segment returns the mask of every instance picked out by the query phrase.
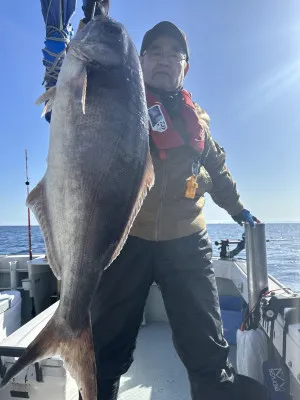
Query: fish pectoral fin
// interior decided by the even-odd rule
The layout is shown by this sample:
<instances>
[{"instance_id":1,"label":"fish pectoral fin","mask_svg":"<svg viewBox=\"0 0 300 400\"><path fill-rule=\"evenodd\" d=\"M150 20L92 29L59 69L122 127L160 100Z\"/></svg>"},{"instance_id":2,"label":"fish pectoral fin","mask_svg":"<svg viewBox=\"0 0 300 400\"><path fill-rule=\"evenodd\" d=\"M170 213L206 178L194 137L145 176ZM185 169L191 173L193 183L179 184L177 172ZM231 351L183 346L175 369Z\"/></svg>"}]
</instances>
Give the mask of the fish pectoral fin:
<instances>
[{"instance_id":1,"label":"fish pectoral fin","mask_svg":"<svg viewBox=\"0 0 300 400\"><path fill-rule=\"evenodd\" d=\"M148 150L144 173L141 185L129 219L120 241L117 247L114 252L110 261L110 264L117 258L123 247L126 241L132 226L137 215L140 210L143 203L149 191L154 186L155 177L153 165L151 156Z\"/></svg>"},{"instance_id":2,"label":"fish pectoral fin","mask_svg":"<svg viewBox=\"0 0 300 400\"><path fill-rule=\"evenodd\" d=\"M39 224L44 237L47 257L51 268L53 272L57 279L61 279L61 267L58 261L58 257L56 253L55 246L53 242L53 237L51 225L49 219L48 213L44 179L42 179L37 185L29 194L26 201L26 205L32 210Z\"/></svg>"},{"instance_id":3,"label":"fish pectoral fin","mask_svg":"<svg viewBox=\"0 0 300 400\"><path fill-rule=\"evenodd\" d=\"M84 66L76 77L76 82L75 80L71 81L73 82L72 86L73 90L73 100L76 104L81 106L83 114L85 114L86 110L86 103L87 83L87 70Z\"/></svg>"},{"instance_id":4,"label":"fish pectoral fin","mask_svg":"<svg viewBox=\"0 0 300 400\"><path fill-rule=\"evenodd\" d=\"M84 75L83 79L82 96L81 101L82 105L82 109L84 115L85 114L86 106L85 108L86 103L86 99L87 83L87 71L85 68L83 73Z\"/></svg>"},{"instance_id":5,"label":"fish pectoral fin","mask_svg":"<svg viewBox=\"0 0 300 400\"><path fill-rule=\"evenodd\" d=\"M97 396L96 367L91 328L90 317L88 318L83 330L75 334L70 329L56 312L45 327L36 338L29 346L25 352L6 373L0 385L0 388L4 387L10 380L28 366L40 360L56 355L61 356L70 374L76 381L83 400L95 400Z\"/></svg>"}]
</instances>

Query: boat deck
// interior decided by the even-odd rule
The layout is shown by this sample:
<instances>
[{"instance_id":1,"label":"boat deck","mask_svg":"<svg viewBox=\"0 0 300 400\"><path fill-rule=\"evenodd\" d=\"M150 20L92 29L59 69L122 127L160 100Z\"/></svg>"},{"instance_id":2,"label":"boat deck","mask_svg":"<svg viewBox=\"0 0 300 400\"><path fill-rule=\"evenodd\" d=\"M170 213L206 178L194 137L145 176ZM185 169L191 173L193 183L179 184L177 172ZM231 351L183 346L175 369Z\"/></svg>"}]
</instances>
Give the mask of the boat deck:
<instances>
[{"instance_id":1,"label":"boat deck","mask_svg":"<svg viewBox=\"0 0 300 400\"><path fill-rule=\"evenodd\" d=\"M190 400L189 384L186 371L177 354L173 346L171 331L169 324L165 323L152 323L141 327L139 335L133 364L127 373L122 377L118 400ZM230 359L235 366L235 347L232 345Z\"/></svg>"}]
</instances>

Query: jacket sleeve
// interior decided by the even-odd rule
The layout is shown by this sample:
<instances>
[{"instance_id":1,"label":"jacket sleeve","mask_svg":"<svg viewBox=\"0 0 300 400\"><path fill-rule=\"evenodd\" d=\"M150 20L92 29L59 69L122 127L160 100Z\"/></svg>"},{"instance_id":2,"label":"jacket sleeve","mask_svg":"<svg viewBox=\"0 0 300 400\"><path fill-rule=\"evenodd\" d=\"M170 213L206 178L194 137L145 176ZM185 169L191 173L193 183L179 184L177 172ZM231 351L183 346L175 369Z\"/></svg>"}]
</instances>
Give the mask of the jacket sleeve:
<instances>
[{"instance_id":1,"label":"jacket sleeve","mask_svg":"<svg viewBox=\"0 0 300 400\"><path fill-rule=\"evenodd\" d=\"M203 164L210 176L212 181L212 188L210 194L214 202L219 206L224 209L232 216L234 216L241 212L244 207L240 200L239 194L237 191L236 184L233 180L231 174L226 165L226 155L224 150L211 136L209 130L206 133L206 139Z\"/></svg>"},{"instance_id":2,"label":"jacket sleeve","mask_svg":"<svg viewBox=\"0 0 300 400\"><path fill-rule=\"evenodd\" d=\"M232 216L234 216L241 212L244 207L240 200L240 197L237 191L236 184L233 180L231 175L225 163L226 159L226 155L224 149L215 141L213 139L210 133L209 128L210 119L207 113L196 103L194 103L199 120L206 133L204 155L202 163L210 176L212 181L212 187L210 194L214 202L219 206L224 209Z\"/></svg>"}]
</instances>

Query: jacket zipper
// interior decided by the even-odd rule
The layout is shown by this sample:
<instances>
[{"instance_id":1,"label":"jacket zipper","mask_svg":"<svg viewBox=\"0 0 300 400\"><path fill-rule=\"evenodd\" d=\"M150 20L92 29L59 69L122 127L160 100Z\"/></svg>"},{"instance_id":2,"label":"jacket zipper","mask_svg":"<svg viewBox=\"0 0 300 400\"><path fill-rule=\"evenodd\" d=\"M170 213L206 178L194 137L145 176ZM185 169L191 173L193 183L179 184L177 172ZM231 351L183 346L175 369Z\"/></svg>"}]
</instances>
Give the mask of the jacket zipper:
<instances>
[{"instance_id":1,"label":"jacket zipper","mask_svg":"<svg viewBox=\"0 0 300 400\"><path fill-rule=\"evenodd\" d=\"M160 195L159 200L157 216L155 228L155 241L158 241L160 237L161 225L161 220L163 205L163 199L165 195L166 191L167 183L167 168L166 161L164 161L163 172L163 178L162 182Z\"/></svg>"}]
</instances>

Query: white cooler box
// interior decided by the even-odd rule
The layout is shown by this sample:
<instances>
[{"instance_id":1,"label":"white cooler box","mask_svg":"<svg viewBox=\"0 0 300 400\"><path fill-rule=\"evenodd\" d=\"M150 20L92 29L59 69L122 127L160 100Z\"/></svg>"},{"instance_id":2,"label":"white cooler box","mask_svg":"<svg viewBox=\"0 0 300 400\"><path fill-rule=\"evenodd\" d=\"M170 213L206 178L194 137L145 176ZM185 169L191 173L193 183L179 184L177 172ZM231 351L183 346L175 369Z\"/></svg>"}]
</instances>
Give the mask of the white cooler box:
<instances>
[{"instance_id":1,"label":"white cooler box","mask_svg":"<svg viewBox=\"0 0 300 400\"><path fill-rule=\"evenodd\" d=\"M21 295L19 291L2 291L0 294L0 343L7 337L15 331L21 326Z\"/></svg>"},{"instance_id":2,"label":"white cooler box","mask_svg":"<svg viewBox=\"0 0 300 400\"><path fill-rule=\"evenodd\" d=\"M58 357L53 357L42 361L24 369L13 379L9 383L4 389L0 390L0 400L18 400L22 399L39 400L78 400L79 396L77 386L74 380L64 368L62 360ZM2 362L2 369L8 369L16 360L44 327L51 317L58 306L57 302L16 331L0 344L0 354Z\"/></svg>"}]
</instances>

